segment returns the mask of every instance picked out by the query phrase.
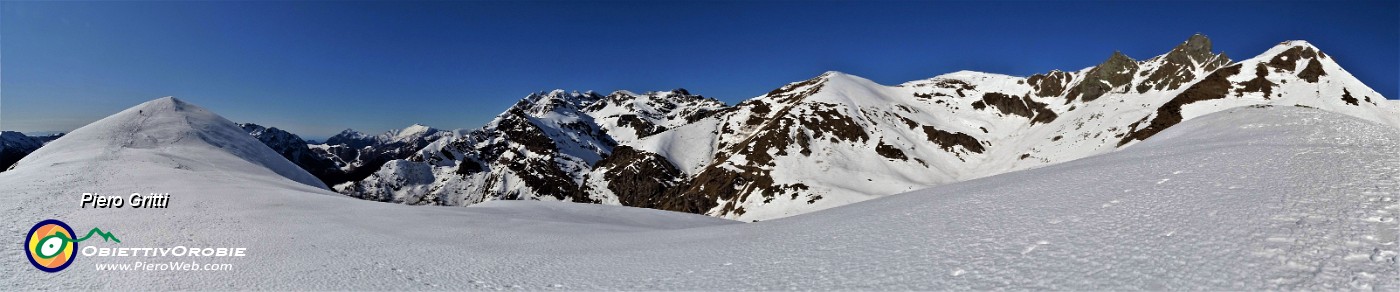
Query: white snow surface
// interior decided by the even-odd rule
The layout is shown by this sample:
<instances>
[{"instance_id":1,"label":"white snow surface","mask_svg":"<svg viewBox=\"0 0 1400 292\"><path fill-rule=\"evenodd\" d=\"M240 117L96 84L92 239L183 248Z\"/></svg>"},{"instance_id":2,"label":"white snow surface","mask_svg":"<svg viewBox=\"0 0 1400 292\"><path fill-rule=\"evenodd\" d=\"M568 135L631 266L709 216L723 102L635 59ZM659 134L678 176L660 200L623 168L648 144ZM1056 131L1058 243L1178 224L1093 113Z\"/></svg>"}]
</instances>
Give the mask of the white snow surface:
<instances>
[{"instance_id":1,"label":"white snow surface","mask_svg":"<svg viewBox=\"0 0 1400 292\"><path fill-rule=\"evenodd\" d=\"M0 290L91 289L156 290L181 289L448 290L485 289L566 290L958 290L1022 289L1045 290L1394 290L1399 288L1396 212L1400 212L1400 135L1395 128L1340 114L1290 106L1236 108L1191 119L1121 151L1035 169L990 176L749 225L696 215L615 206L529 201L490 202L470 207L409 206L351 199L283 177L244 155L263 155L204 143L177 143L221 128L192 123L155 123L169 127L107 125L111 117L69 134L24 161L20 168L0 174L0 229L18 235L39 220L55 217L78 229L100 227L121 237L122 243L84 242L105 247L247 247L248 257L197 259L200 263L233 263L232 271L96 271L93 264L172 260L154 257L105 258L80 256L65 272L43 273L21 260L0 261ZM112 193L169 192L173 197L169 209L78 209L78 196L85 191ZM85 145L117 154L56 155ZM22 259L21 248L4 248L0 257ZM153 117L199 117L203 110ZM257 143L239 132L234 143Z\"/></svg>"}]
</instances>

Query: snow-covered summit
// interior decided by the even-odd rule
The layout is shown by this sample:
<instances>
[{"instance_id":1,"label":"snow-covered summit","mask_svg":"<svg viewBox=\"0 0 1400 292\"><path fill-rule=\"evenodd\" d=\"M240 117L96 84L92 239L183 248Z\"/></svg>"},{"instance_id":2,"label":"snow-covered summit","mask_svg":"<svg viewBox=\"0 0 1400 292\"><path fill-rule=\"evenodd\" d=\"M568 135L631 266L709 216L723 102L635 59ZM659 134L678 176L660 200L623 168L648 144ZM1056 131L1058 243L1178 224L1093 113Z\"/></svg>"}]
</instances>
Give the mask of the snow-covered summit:
<instances>
[{"instance_id":1,"label":"snow-covered summit","mask_svg":"<svg viewBox=\"0 0 1400 292\"><path fill-rule=\"evenodd\" d=\"M43 147L16 163L15 169L47 167L53 165L85 161L118 159L145 164L141 167L157 167L183 169L193 171L218 171L233 176L265 176L271 174L293 182L320 188L327 188L319 180L252 137L235 124L205 109L172 97L164 97L140 104L77 129Z\"/></svg>"}]
</instances>

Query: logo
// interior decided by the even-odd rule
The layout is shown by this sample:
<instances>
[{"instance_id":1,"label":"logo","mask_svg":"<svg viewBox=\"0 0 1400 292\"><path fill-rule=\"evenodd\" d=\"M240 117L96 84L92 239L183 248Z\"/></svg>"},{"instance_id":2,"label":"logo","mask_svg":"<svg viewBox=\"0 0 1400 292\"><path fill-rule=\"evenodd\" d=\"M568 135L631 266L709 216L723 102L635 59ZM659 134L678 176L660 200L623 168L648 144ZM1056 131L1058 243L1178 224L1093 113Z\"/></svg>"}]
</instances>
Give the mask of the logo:
<instances>
[{"instance_id":1,"label":"logo","mask_svg":"<svg viewBox=\"0 0 1400 292\"><path fill-rule=\"evenodd\" d=\"M40 270L51 273L63 270L73 263L79 241L83 241L95 234L99 234L103 239L121 243L113 234L105 232L98 228L94 228L81 238L74 239L74 232L72 228L62 221L51 219L41 221L34 225L26 236L25 244L27 258L32 265Z\"/></svg>"}]
</instances>

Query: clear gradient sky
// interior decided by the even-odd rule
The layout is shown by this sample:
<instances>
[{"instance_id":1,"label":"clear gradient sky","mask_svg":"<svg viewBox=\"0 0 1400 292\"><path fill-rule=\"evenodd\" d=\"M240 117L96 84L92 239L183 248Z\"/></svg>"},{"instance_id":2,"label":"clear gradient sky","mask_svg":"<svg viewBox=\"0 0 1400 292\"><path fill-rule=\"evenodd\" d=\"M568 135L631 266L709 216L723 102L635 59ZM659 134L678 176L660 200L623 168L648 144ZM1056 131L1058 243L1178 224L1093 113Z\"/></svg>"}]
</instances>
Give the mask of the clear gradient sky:
<instances>
[{"instance_id":1,"label":"clear gradient sky","mask_svg":"<svg viewBox=\"0 0 1400 292\"><path fill-rule=\"evenodd\" d=\"M120 2L5 2L0 2L0 129L25 131L70 130L147 100L172 95L213 110L232 120L279 127L307 137L323 138L349 127L373 133L420 123L440 128L477 128L527 93L554 89L637 92L681 88L732 103L835 69L890 85L960 70L973 70L1024 76L1053 69L1076 70L1100 63L1117 49L1139 60L1161 54L1198 31L1213 38L1215 48L1238 60L1251 57L1282 41L1302 38L1321 48L1362 81L1394 100L1400 75L1400 5L1396 1L1366 2L912 2Z\"/></svg>"}]
</instances>

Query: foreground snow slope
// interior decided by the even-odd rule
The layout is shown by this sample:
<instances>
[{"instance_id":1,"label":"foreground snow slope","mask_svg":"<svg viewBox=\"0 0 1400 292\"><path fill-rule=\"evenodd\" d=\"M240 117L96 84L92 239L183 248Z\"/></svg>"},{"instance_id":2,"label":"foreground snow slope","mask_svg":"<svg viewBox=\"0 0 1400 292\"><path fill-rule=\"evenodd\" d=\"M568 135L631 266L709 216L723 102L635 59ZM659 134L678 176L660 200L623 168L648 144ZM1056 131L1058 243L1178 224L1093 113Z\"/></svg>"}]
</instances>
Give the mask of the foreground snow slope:
<instances>
[{"instance_id":1,"label":"foreground snow slope","mask_svg":"<svg viewBox=\"0 0 1400 292\"><path fill-rule=\"evenodd\" d=\"M534 202L496 202L470 207L415 207L320 195L330 193L273 176L232 179L217 173L145 165L139 171L74 173L122 168L155 156L125 156L120 160L24 167L0 174L1 229L17 234L43 218L59 218L78 228L100 227L120 235L124 246L158 247L175 245L248 247L248 258L200 261L237 265L228 272L96 272L91 264L167 259L78 257L73 267L56 274L39 272L22 261L0 262L0 289L64 288L69 289L484 289L519 288L539 290L650 289L724 290L743 289L987 289L1088 290L1157 289L1191 290L1278 289L1397 289L1396 198L1400 191L1400 135L1395 128L1338 114L1300 107L1233 108L1188 120L1124 150L1050 166L941 186L776 220L743 224L692 215L612 206ZM77 191L170 191L174 197L171 209L75 209ZM0 258L21 258L20 248L0 249Z\"/></svg>"}]
</instances>

